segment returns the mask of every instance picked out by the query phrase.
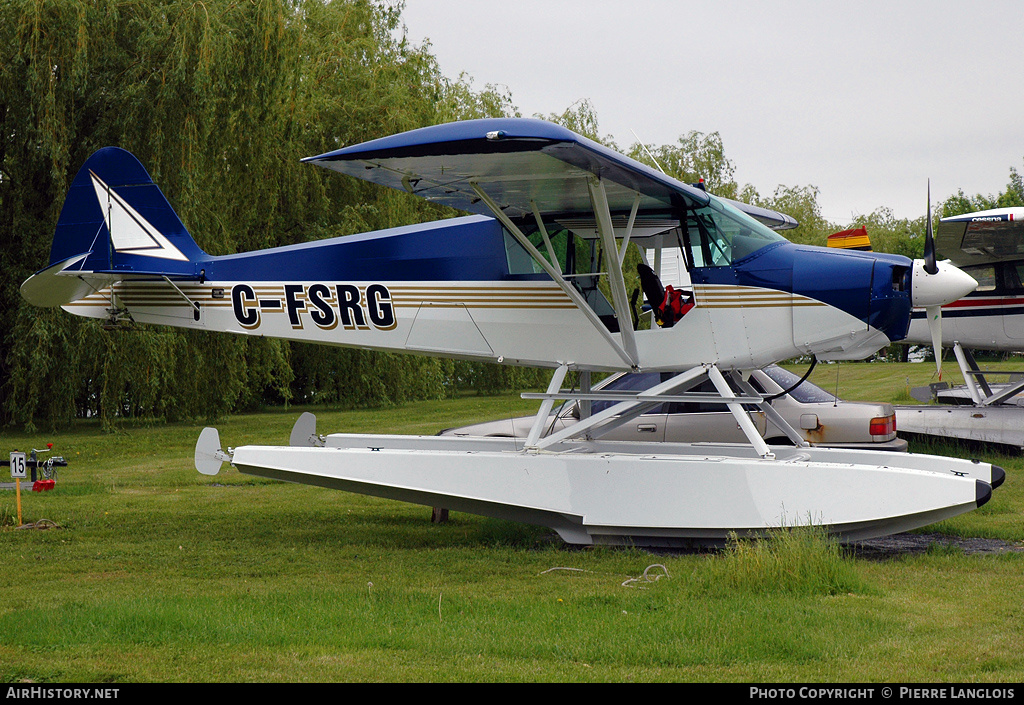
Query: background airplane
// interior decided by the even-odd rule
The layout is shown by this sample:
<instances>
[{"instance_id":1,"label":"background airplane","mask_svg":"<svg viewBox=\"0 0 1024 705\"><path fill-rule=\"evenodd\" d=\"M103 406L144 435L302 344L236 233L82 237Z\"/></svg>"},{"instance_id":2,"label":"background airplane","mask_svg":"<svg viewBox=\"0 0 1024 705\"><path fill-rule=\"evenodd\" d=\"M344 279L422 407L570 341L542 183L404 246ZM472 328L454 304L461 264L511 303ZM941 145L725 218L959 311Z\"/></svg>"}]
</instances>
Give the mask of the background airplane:
<instances>
[{"instance_id":1,"label":"background airplane","mask_svg":"<svg viewBox=\"0 0 1024 705\"><path fill-rule=\"evenodd\" d=\"M961 299L942 306L942 347L952 347L965 380L964 388L940 391L937 395L940 401L988 406L1001 404L1011 400L1024 389L1024 381L1006 382L1005 378L993 380L1011 372L990 372L982 374L971 350L1014 352L1024 351L1024 207L1010 207L963 214L942 219L936 229L935 246L938 255L952 262L978 282L977 289ZM914 310L906 343L926 342L927 317L924 311Z\"/></svg>"},{"instance_id":2,"label":"background airplane","mask_svg":"<svg viewBox=\"0 0 1024 705\"><path fill-rule=\"evenodd\" d=\"M942 306L942 346L949 347L958 342L967 348L1002 351L1024 351L1024 206L982 211L943 218L938 224L935 234L935 250L939 258L947 259L977 281L978 287L963 298ZM924 312L915 310L906 342L931 344Z\"/></svg>"},{"instance_id":3,"label":"background airplane","mask_svg":"<svg viewBox=\"0 0 1024 705\"><path fill-rule=\"evenodd\" d=\"M896 406L897 426L906 433L958 438L1021 448L1024 444L1024 411L1021 394L1024 389L1024 372L1009 370L981 370L971 350L1014 352L1024 350L1024 207L1009 207L951 216L940 220L934 237L936 256L949 260L978 281L978 288L963 298L941 307L940 341L933 339L928 319L933 317L922 309L915 309L905 343L931 345L935 351L937 369L940 373L943 348L952 347L965 384L953 386L941 381L910 391L921 402L937 401L945 406ZM828 239L831 246L871 248L865 231L857 230L838 233Z\"/></svg>"}]
</instances>

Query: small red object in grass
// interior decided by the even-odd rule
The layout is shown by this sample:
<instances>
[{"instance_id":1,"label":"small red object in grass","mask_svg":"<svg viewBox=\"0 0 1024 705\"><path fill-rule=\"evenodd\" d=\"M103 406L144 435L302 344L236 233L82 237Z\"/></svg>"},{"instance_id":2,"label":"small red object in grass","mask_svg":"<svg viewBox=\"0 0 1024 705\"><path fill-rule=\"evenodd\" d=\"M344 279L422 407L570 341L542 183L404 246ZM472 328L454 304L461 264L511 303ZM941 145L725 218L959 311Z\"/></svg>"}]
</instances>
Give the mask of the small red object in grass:
<instances>
[{"instance_id":1,"label":"small red object in grass","mask_svg":"<svg viewBox=\"0 0 1024 705\"><path fill-rule=\"evenodd\" d=\"M33 483L32 492L39 492L48 491L54 489L55 485L55 481L51 479L47 480L38 480Z\"/></svg>"}]
</instances>

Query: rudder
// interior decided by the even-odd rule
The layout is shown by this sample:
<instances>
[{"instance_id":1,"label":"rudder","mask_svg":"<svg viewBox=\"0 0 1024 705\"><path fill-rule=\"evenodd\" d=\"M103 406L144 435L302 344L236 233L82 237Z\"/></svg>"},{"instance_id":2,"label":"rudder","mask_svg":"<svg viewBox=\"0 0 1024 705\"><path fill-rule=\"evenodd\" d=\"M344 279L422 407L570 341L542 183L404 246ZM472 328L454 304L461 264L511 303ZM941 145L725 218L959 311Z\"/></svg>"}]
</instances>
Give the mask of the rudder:
<instances>
[{"instance_id":1,"label":"rudder","mask_svg":"<svg viewBox=\"0 0 1024 705\"><path fill-rule=\"evenodd\" d=\"M127 151L116 147L106 147L95 152L82 166L71 185L58 221L51 251L50 265L87 252L89 256L82 265L84 269L97 271L136 264L131 258L142 257L151 259L184 262L204 256L160 190L137 158Z\"/></svg>"}]
</instances>

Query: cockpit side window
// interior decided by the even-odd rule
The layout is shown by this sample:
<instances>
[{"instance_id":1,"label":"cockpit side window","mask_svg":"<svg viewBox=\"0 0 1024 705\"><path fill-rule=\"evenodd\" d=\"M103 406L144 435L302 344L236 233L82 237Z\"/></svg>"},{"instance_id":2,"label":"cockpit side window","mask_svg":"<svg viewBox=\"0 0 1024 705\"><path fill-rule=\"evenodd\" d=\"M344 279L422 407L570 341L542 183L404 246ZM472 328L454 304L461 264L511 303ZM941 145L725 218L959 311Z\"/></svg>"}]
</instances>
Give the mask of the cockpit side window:
<instances>
[{"instance_id":1,"label":"cockpit side window","mask_svg":"<svg viewBox=\"0 0 1024 705\"><path fill-rule=\"evenodd\" d=\"M687 212L685 233L688 241L687 247L692 267L714 267L727 266L774 242L785 240L780 235L729 205L713 198L707 205Z\"/></svg>"},{"instance_id":2,"label":"cockpit side window","mask_svg":"<svg viewBox=\"0 0 1024 705\"><path fill-rule=\"evenodd\" d=\"M1014 263L1009 263L1005 265L1005 286L1008 293L1012 292L1018 294L1024 292L1024 264Z\"/></svg>"},{"instance_id":3,"label":"cockpit side window","mask_svg":"<svg viewBox=\"0 0 1024 705\"><path fill-rule=\"evenodd\" d=\"M603 255L596 240L586 240L565 227L553 222L545 222L547 241L534 220L530 219L520 225L521 230L542 258L562 274L565 280L579 292L594 312L612 332L618 332L619 323L612 306L602 287L606 287L607 274L601 272ZM505 249L510 275L531 275L544 273L544 269L512 234L504 230ZM550 260L552 250L555 261Z\"/></svg>"},{"instance_id":4,"label":"cockpit side window","mask_svg":"<svg viewBox=\"0 0 1024 705\"><path fill-rule=\"evenodd\" d=\"M962 268L964 272L968 274L978 282L978 286L973 293L994 291L997 287L996 268L994 264L987 264L978 266L966 266Z\"/></svg>"},{"instance_id":5,"label":"cockpit side window","mask_svg":"<svg viewBox=\"0 0 1024 705\"><path fill-rule=\"evenodd\" d=\"M509 274L513 275L534 274L539 274L544 272L543 268L533 258L521 244L517 241L513 235L503 228L503 232L507 263Z\"/></svg>"},{"instance_id":6,"label":"cockpit side window","mask_svg":"<svg viewBox=\"0 0 1024 705\"><path fill-rule=\"evenodd\" d=\"M591 269L592 247L566 229L556 225L548 226L548 238L557 259L552 265L565 275L579 275L589 273ZM514 237L511 233L503 229L507 261L510 274L538 274L544 271L541 266ZM548 260L550 255L543 237L536 225L528 223L521 229L535 248Z\"/></svg>"}]
</instances>

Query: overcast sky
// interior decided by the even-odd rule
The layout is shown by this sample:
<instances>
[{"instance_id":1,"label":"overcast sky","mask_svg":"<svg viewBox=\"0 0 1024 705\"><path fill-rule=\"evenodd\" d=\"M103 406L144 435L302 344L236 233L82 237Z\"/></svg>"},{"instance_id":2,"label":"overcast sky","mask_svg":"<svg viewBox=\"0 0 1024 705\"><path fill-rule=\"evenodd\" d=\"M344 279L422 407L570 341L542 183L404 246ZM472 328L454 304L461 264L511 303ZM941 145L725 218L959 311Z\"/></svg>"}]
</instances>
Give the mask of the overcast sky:
<instances>
[{"instance_id":1,"label":"overcast sky","mask_svg":"<svg viewBox=\"0 0 1024 705\"><path fill-rule=\"evenodd\" d=\"M840 224L884 206L901 218L917 218L925 213L927 179L935 202L962 190L968 194L994 194L1006 189L1011 165L1024 172L1024 40L1024 4L1021 0L929 1L827 1L537 0L407 0L403 15L409 39L417 45L428 39L445 75L455 78L463 71L473 77L476 90L489 83L507 86L523 116L561 112L580 99L589 99L596 110L602 135L611 135L623 148L634 142L633 131L647 144L668 144L691 130L720 133L738 183L754 185L762 195L770 195L777 185L818 187L823 217Z\"/></svg>"}]
</instances>

